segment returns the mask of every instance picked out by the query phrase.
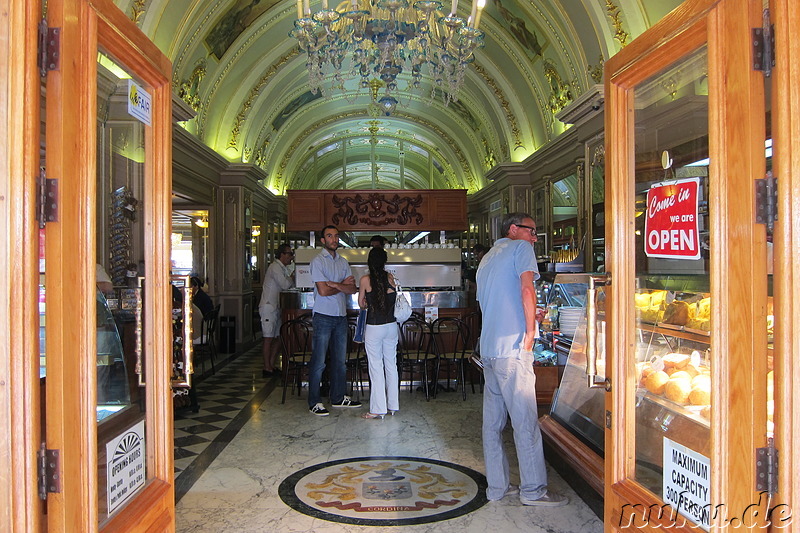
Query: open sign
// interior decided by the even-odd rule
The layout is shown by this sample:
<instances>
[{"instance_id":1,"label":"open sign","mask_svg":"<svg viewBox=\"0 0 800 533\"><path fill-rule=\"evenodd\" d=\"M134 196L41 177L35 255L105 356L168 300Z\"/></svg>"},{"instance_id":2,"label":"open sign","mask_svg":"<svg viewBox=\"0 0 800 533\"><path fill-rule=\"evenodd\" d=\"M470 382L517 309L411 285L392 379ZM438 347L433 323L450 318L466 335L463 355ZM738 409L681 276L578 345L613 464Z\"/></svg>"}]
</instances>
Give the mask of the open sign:
<instances>
[{"instance_id":1,"label":"open sign","mask_svg":"<svg viewBox=\"0 0 800 533\"><path fill-rule=\"evenodd\" d=\"M651 187L647 195L645 226L645 253L649 257L695 260L700 258L698 203L699 178L691 178Z\"/></svg>"}]
</instances>

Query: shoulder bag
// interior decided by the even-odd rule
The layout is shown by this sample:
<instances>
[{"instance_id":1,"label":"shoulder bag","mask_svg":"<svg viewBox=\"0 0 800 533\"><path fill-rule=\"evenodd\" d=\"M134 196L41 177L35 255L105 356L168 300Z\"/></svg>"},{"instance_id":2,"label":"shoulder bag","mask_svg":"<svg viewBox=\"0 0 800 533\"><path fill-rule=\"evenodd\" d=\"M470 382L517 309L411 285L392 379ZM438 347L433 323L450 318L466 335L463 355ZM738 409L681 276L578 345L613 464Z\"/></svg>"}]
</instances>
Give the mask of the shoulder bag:
<instances>
[{"instance_id":1,"label":"shoulder bag","mask_svg":"<svg viewBox=\"0 0 800 533\"><path fill-rule=\"evenodd\" d=\"M412 313L412 308L409 300L406 294L402 292L402 290L399 282L396 277L395 279L396 301L394 311L395 320L401 324L407 320L408 320Z\"/></svg>"}]
</instances>

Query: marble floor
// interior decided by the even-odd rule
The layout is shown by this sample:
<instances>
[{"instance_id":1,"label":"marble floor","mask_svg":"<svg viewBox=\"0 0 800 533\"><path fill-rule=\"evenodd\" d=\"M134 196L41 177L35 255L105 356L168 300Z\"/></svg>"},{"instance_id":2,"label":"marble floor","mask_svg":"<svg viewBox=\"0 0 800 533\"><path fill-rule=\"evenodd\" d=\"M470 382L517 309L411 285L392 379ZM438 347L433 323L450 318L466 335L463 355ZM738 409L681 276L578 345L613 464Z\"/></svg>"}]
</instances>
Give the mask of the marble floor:
<instances>
[{"instance_id":1,"label":"marble floor","mask_svg":"<svg viewBox=\"0 0 800 533\"><path fill-rule=\"evenodd\" d=\"M469 392L465 402L458 393L440 393L436 399L426 403L423 392L401 392L401 412L383 420L365 420L359 417L367 409L331 409L330 417L318 417L308 413L305 388L301 397L289 394L285 404L280 404L281 388L279 378L263 379L260 375L258 350L250 350L199 386L201 412L181 414L176 417L176 437L207 436L206 441L176 447L176 500L176 524L178 532L252 532L277 531L306 532L397 531L395 526L361 526L331 522L299 513L286 505L278 496L278 487L285 478L308 466L351 457L382 456L409 456L449 462L484 472L480 438L481 394ZM569 506L549 509L522 506L516 497L509 496L498 502L491 502L466 515L434 523L402 526L404 530L420 532L449 531L485 532L490 530L508 532L587 533L603 531L602 522L558 473L549 468L549 487L571 498ZM226 422L213 417L223 406L241 408L235 416L225 409ZM192 428L205 424L215 427L205 434ZM506 449L513 450L511 433L508 429ZM511 455L512 482L516 482L513 467L516 459ZM239 380L231 385L229 378Z\"/></svg>"}]
</instances>

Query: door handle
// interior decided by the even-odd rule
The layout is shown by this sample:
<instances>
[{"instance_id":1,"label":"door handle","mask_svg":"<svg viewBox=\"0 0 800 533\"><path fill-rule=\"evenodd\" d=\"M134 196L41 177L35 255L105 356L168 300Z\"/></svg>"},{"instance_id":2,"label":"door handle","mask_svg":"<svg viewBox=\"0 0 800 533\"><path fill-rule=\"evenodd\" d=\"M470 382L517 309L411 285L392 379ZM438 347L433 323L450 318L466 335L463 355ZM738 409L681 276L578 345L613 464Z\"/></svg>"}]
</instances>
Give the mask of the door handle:
<instances>
[{"instance_id":1,"label":"door handle","mask_svg":"<svg viewBox=\"0 0 800 533\"><path fill-rule=\"evenodd\" d=\"M135 371L137 375L138 383L139 388L147 386L144 379L142 339L143 341L143 315L142 306L143 302L142 294L143 290L142 288L144 277L138 277L137 282L135 306L135 346L136 360Z\"/></svg>"},{"instance_id":2,"label":"door handle","mask_svg":"<svg viewBox=\"0 0 800 533\"><path fill-rule=\"evenodd\" d=\"M193 365L193 349L192 326L192 307L190 287L190 277L186 275L184 285L182 289L183 295L183 344L184 370L187 386L191 387L191 380L194 372Z\"/></svg>"},{"instance_id":3,"label":"door handle","mask_svg":"<svg viewBox=\"0 0 800 533\"><path fill-rule=\"evenodd\" d=\"M598 338L596 297L597 293L597 286L609 285L611 280L610 273L600 275L589 275L588 280L588 288L586 297L587 319L586 355L587 363L586 367L587 383L589 388L603 388L608 392L611 387L610 380L605 376L599 380L597 378L597 342Z\"/></svg>"}]
</instances>

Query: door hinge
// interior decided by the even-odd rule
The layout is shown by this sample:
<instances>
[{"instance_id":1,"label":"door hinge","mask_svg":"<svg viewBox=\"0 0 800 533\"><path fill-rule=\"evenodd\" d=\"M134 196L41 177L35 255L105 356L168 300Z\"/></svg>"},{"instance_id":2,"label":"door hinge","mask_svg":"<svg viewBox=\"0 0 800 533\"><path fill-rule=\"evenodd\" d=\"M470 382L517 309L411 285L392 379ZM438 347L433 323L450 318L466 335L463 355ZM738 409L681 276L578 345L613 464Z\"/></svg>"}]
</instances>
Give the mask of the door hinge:
<instances>
[{"instance_id":1,"label":"door hinge","mask_svg":"<svg viewBox=\"0 0 800 533\"><path fill-rule=\"evenodd\" d=\"M774 440L770 438L766 447L756 449L756 491L761 492L766 492L772 495L778 492L778 450L774 445Z\"/></svg>"},{"instance_id":2,"label":"door hinge","mask_svg":"<svg viewBox=\"0 0 800 533\"><path fill-rule=\"evenodd\" d=\"M60 28L50 28L47 23L46 19L42 19L39 24L38 33L39 46L38 50L39 56L39 67L41 77L45 77L48 71L58 70L60 66Z\"/></svg>"},{"instance_id":3,"label":"door hinge","mask_svg":"<svg viewBox=\"0 0 800 533\"><path fill-rule=\"evenodd\" d=\"M775 50L774 27L771 23L769 9L763 10L763 28L752 28L753 62L753 69L759 71L763 71L765 77L771 77L771 71L775 64Z\"/></svg>"},{"instance_id":4,"label":"door hinge","mask_svg":"<svg viewBox=\"0 0 800 533\"><path fill-rule=\"evenodd\" d=\"M756 211L756 215L755 219L756 223L767 225L768 231L772 231L774 224L778 217L777 206L777 178L773 175L772 171L767 171L765 178L755 180Z\"/></svg>"},{"instance_id":5,"label":"door hinge","mask_svg":"<svg viewBox=\"0 0 800 533\"><path fill-rule=\"evenodd\" d=\"M60 450L46 449L46 444L42 442L40 450L37 451L38 467L38 486L40 499L46 500L48 493L61 493L60 466Z\"/></svg>"},{"instance_id":6,"label":"door hinge","mask_svg":"<svg viewBox=\"0 0 800 533\"><path fill-rule=\"evenodd\" d=\"M44 228L47 222L54 222L58 220L58 179L47 179L45 168L41 166L39 175L37 179L37 212L36 216L39 223L40 228Z\"/></svg>"}]
</instances>

